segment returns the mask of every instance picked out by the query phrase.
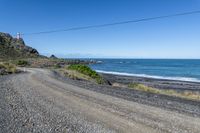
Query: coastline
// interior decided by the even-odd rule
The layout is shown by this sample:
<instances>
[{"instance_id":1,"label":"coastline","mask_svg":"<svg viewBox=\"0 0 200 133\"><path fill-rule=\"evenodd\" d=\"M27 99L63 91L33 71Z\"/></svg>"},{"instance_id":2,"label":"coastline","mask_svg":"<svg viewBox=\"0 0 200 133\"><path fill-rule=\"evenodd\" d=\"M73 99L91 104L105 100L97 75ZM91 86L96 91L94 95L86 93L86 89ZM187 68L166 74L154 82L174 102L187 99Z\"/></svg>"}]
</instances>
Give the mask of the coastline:
<instances>
[{"instance_id":1,"label":"coastline","mask_svg":"<svg viewBox=\"0 0 200 133\"><path fill-rule=\"evenodd\" d=\"M162 80L177 81L192 82L196 83L200 83L200 80L195 78L185 77L171 77L157 76L153 75L141 74L135 74L131 73L119 72L108 71L98 70L94 70L97 71L99 73L106 74L117 75L122 76L135 77L142 78L155 79Z\"/></svg>"},{"instance_id":2,"label":"coastline","mask_svg":"<svg viewBox=\"0 0 200 133\"><path fill-rule=\"evenodd\" d=\"M130 76L126 75L114 74L98 72L100 74L107 80L109 80L112 84L114 83L118 83L127 85L131 83L140 83L148 86L151 87L159 89L170 89L180 91L188 91L186 90L192 91L196 91L200 92L200 82L185 81L175 80L166 79L152 78L148 77Z\"/></svg>"}]
</instances>

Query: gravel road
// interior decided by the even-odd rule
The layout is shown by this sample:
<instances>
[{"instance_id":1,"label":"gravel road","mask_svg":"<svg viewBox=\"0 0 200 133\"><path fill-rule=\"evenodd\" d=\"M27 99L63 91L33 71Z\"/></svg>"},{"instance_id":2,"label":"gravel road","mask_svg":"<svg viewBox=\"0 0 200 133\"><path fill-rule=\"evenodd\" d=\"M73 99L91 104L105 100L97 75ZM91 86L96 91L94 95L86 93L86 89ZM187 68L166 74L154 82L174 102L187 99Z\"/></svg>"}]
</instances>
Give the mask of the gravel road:
<instances>
[{"instance_id":1,"label":"gravel road","mask_svg":"<svg viewBox=\"0 0 200 133\"><path fill-rule=\"evenodd\" d=\"M5 76L0 76L0 133L50 133L48 132L56 133L78 133L76 132L85 133L103 133L116 132L123 133L121 132L132 133L200 133L200 118L198 114L194 115L166 109L162 107L145 104L124 98L117 97L115 91L111 94L101 93L100 91L96 91L83 87L81 85L75 85L62 80L58 80L51 71L43 69L28 69L27 73ZM197 105L192 105L198 110L199 105L197 101ZM97 88L101 90L101 87Z\"/></svg>"}]
</instances>

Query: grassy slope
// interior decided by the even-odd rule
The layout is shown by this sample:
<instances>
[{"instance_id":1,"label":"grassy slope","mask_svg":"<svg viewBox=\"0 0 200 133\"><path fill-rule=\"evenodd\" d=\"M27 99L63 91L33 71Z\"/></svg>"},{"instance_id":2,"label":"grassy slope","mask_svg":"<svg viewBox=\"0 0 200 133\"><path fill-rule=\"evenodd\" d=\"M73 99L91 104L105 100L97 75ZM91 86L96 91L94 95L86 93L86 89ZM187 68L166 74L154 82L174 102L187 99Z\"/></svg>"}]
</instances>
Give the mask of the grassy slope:
<instances>
[{"instance_id":1,"label":"grassy slope","mask_svg":"<svg viewBox=\"0 0 200 133\"><path fill-rule=\"evenodd\" d=\"M77 65L71 65L64 69L63 70L65 75L73 79L81 79L89 81L95 82L99 84L105 84L106 82L98 73L94 71L89 67L85 65L75 64Z\"/></svg>"},{"instance_id":2,"label":"grassy slope","mask_svg":"<svg viewBox=\"0 0 200 133\"><path fill-rule=\"evenodd\" d=\"M16 40L18 39L14 38L10 35L6 33L1 33L0 31L0 60L7 61L5 60L16 59L23 58L38 57L39 54L38 54L37 50L34 49L30 47L26 46L23 40L23 39Z\"/></svg>"},{"instance_id":3,"label":"grassy slope","mask_svg":"<svg viewBox=\"0 0 200 133\"><path fill-rule=\"evenodd\" d=\"M0 59L5 60L11 59L18 58L22 56L21 53L13 48L6 45L0 45Z\"/></svg>"}]
</instances>

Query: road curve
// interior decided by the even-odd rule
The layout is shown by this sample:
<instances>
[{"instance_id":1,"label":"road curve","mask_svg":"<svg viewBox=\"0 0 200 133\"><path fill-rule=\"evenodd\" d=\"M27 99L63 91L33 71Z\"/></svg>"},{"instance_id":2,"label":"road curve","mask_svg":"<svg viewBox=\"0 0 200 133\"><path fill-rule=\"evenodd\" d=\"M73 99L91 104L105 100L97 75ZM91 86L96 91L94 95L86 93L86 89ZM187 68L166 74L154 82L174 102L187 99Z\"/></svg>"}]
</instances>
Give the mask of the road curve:
<instances>
[{"instance_id":1,"label":"road curve","mask_svg":"<svg viewBox=\"0 0 200 133\"><path fill-rule=\"evenodd\" d=\"M150 106L122 99L112 96L103 94L72 85L68 83L53 78L51 71L43 69L35 69L28 69L28 73L0 77L0 133L25 133L29 132L38 133L60 133L77 132L84 133L82 132L91 133L113 132L126 133L200 133L200 118L189 115L178 113L173 111L165 110L162 108Z\"/></svg>"}]
</instances>

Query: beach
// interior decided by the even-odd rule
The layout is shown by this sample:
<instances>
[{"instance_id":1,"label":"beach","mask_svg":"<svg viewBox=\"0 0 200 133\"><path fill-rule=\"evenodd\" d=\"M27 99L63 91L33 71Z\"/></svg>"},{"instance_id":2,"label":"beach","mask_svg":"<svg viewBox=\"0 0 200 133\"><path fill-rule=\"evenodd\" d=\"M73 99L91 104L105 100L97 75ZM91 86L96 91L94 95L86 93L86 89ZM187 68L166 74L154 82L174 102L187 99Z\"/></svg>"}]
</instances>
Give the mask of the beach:
<instances>
[{"instance_id":1,"label":"beach","mask_svg":"<svg viewBox=\"0 0 200 133\"><path fill-rule=\"evenodd\" d=\"M196 91L200 92L200 83L198 82L185 81L175 80L162 79L154 78L143 77L133 76L120 75L114 74L109 74L101 73L105 79L109 80L112 83L119 83L127 85L131 83L139 83L144 84L151 87L161 89L170 89L180 91Z\"/></svg>"}]
</instances>

